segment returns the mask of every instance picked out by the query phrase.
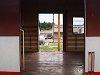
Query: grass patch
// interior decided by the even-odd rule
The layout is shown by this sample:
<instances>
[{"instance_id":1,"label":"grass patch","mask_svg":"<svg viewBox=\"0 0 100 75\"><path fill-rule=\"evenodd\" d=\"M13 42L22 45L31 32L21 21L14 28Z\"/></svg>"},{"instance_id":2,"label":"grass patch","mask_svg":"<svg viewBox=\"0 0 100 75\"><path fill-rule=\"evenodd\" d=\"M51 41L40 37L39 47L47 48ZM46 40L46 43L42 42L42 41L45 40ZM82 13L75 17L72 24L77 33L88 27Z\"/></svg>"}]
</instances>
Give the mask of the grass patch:
<instances>
[{"instance_id":1,"label":"grass patch","mask_svg":"<svg viewBox=\"0 0 100 75\"><path fill-rule=\"evenodd\" d=\"M48 47L47 45L40 45L40 47L39 51L42 52L53 52L58 51L58 43L48 43ZM63 49L63 43L60 43L60 51L64 50Z\"/></svg>"}]
</instances>

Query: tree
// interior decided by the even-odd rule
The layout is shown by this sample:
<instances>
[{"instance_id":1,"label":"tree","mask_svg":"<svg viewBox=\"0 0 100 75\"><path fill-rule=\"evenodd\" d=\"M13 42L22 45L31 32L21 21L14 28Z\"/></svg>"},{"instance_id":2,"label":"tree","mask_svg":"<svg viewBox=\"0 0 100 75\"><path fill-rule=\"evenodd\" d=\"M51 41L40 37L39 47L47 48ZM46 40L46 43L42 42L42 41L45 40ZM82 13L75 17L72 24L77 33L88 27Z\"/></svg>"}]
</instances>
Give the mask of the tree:
<instances>
[{"instance_id":1,"label":"tree","mask_svg":"<svg viewBox=\"0 0 100 75\"><path fill-rule=\"evenodd\" d=\"M40 23L40 26L41 30L48 30L52 29L52 23L48 22L42 22L44 23Z\"/></svg>"}]
</instances>

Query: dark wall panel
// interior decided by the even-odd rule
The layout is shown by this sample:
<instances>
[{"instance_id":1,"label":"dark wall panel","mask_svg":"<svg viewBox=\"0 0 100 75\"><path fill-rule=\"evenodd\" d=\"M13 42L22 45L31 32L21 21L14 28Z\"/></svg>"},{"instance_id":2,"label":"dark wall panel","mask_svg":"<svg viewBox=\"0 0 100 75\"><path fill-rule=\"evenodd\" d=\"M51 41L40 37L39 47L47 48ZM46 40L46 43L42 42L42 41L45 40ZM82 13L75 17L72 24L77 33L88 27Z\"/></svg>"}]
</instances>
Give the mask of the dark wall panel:
<instances>
[{"instance_id":1,"label":"dark wall panel","mask_svg":"<svg viewBox=\"0 0 100 75\"><path fill-rule=\"evenodd\" d=\"M19 35L20 21L20 14L19 7L20 9L20 4L19 0L0 0L0 36L14 36Z\"/></svg>"},{"instance_id":2,"label":"dark wall panel","mask_svg":"<svg viewBox=\"0 0 100 75\"><path fill-rule=\"evenodd\" d=\"M28 12L24 13L22 9L22 14L24 15L21 15L21 26L23 30L24 28L25 34L25 52L37 52L38 50L38 14L33 12L33 14L31 10L29 14L29 12L27 13Z\"/></svg>"},{"instance_id":3,"label":"dark wall panel","mask_svg":"<svg viewBox=\"0 0 100 75\"><path fill-rule=\"evenodd\" d=\"M72 30L70 32L67 30L72 29L72 17L75 16L84 16L84 0L74 0L76 1L72 0L48 0L50 1L44 0L21 0L21 25L24 30L25 30L25 35L26 33L25 38L25 51L33 52L34 51L38 51L38 13L63 13L64 15L64 36L63 34L64 38L64 45L63 47L64 51L68 51L68 48L70 52L72 48L72 51L75 51L75 48L74 47L70 48L68 44L70 43L68 43L70 39L67 39L71 37L69 36L73 36L71 38L72 41L76 39L73 39L74 35L72 34L73 35L68 35L70 34ZM33 39L32 43L30 40L30 34L33 34L31 35L32 37L32 41ZM71 46L74 45L73 42L70 44ZM80 48L82 49L84 48L79 46L79 50ZM82 40L84 41L84 38L82 36ZM83 45L84 42L81 44ZM31 44L30 46L30 42ZM80 51L82 51L81 49Z\"/></svg>"},{"instance_id":4,"label":"dark wall panel","mask_svg":"<svg viewBox=\"0 0 100 75\"><path fill-rule=\"evenodd\" d=\"M66 43L66 47L64 46L66 49L66 51L84 51L84 34L80 35L78 35L76 36L73 32L73 17L76 16L80 16L84 17L84 10L80 11L76 10L78 11L72 10L70 11L68 11L67 14L66 18L67 18L65 22L66 24L66 31L65 29L66 35L66 39L65 37ZM64 43L64 45L65 45L65 44Z\"/></svg>"},{"instance_id":5,"label":"dark wall panel","mask_svg":"<svg viewBox=\"0 0 100 75\"><path fill-rule=\"evenodd\" d=\"M100 7L99 9L100 5L100 0L87 0L87 8L86 13L87 11L86 15L87 13L86 24L87 22L86 27L86 35L89 36L100 36Z\"/></svg>"}]
</instances>

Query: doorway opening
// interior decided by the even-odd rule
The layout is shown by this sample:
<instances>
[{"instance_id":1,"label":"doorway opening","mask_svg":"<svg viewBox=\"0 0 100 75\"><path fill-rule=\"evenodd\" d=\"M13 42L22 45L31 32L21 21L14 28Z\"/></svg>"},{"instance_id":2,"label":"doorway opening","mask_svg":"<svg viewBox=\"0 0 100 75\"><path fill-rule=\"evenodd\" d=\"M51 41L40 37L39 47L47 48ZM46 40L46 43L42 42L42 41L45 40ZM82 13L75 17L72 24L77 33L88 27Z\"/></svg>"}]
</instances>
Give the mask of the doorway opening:
<instances>
[{"instance_id":1,"label":"doorway opening","mask_svg":"<svg viewBox=\"0 0 100 75\"><path fill-rule=\"evenodd\" d=\"M39 13L38 16L38 20L39 24L38 22L39 26L39 41L38 39L39 43L39 52L50 52L63 51L63 15L61 12L60 14L56 13Z\"/></svg>"}]
</instances>

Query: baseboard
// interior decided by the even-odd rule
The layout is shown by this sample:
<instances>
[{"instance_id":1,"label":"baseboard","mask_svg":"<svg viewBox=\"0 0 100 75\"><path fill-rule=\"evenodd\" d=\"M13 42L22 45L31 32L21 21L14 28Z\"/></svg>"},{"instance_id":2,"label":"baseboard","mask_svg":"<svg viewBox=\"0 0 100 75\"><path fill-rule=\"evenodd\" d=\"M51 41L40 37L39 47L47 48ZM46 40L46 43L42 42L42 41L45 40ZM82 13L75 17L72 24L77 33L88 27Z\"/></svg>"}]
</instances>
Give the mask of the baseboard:
<instances>
[{"instance_id":1,"label":"baseboard","mask_svg":"<svg viewBox=\"0 0 100 75\"><path fill-rule=\"evenodd\" d=\"M100 75L100 72L96 72L89 74L91 73L85 72L85 75Z\"/></svg>"},{"instance_id":2,"label":"baseboard","mask_svg":"<svg viewBox=\"0 0 100 75\"><path fill-rule=\"evenodd\" d=\"M0 75L21 75L21 73L19 72L0 72Z\"/></svg>"}]
</instances>

